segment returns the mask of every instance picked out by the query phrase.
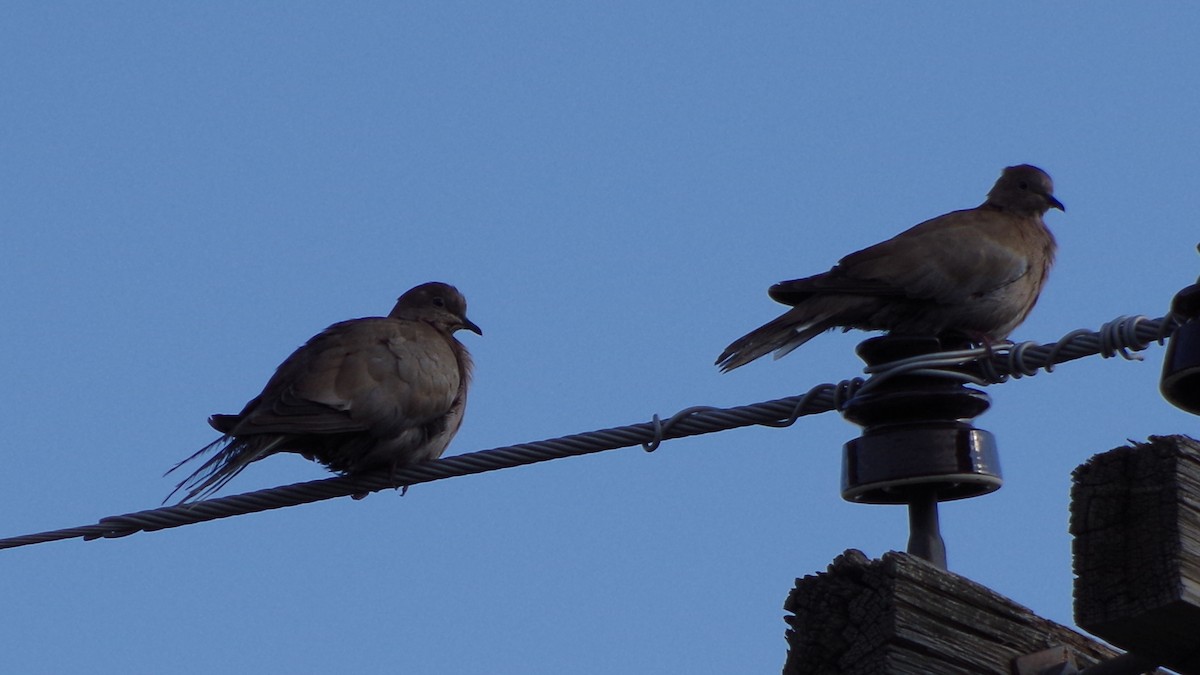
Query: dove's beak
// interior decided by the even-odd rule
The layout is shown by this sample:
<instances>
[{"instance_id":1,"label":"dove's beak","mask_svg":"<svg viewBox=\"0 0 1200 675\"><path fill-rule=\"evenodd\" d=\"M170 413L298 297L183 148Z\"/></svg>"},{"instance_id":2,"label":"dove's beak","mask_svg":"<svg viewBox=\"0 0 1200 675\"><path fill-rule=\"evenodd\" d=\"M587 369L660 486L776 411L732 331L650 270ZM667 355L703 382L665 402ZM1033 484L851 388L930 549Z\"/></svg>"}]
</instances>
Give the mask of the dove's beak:
<instances>
[{"instance_id":1,"label":"dove's beak","mask_svg":"<svg viewBox=\"0 0 1200 675\"><path fill-rule=\"evenodd\" d=\"M465 316L461 317L462 324L462 328L468 330L477 334L477 335L483 336L482 330L474 323L465 317Z\"/></svg>"},{"instance_id":2,"label":"dove's beak","mask_svg":"<svg viewBox=\"0 0 1200 675\"><path fill-rule=\"evenodd\" d=\"M1051 207L1059 210L1065 212L1065 207L1061 202L1051 195L1047 195L1047 199Z\"/></svg>"}]
</instances>

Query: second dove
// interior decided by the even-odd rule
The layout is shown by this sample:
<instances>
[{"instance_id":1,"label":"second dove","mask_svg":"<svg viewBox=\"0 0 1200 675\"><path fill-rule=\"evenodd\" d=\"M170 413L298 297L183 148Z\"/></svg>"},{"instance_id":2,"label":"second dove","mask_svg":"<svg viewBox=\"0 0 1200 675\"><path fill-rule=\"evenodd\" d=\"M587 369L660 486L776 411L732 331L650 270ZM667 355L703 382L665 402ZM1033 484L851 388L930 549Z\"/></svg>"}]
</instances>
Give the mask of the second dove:
<instances>
[{"instance_id":1,"label":"second dove","mask_svg":"<svg viewBox=\"0 0 1200 675\"><path fill-rule=\"evenodd\" d=\"M1054 196L1051 176L1031 164L1006 167L981 206L952 212L921 223L888 240L846 256L826 273L776 284L768 292L774 300L793 307L788 312L731 343L715 362L726 372L774 351L778 359L817 335L833 328L887 331L902 334L958 337L985 344L1004 339L1025 319L1037 300L1055 256L1056 242L1042 219L1050 208L1066 210Z\"/></svg>"},{"instance_id":2,"label":"second dove","mask_svg":"<svg viewBox=\"0 0 1200 675\"><path fill-rule=\"evenodd\" d=\"M212 450L216 452L175 488L186 492L183 502L208 497L253 462L280 452L297 452L343 474L356 475L383 469L391 470L440 457L461 425L472 365L468 351L452 335L462 329L483 334L466 316L466 301L455 287L430 281L404 293L387 317L355 319L334 324L299 348L280 365L264 389L236 415L212 415L209 423L223 436L174 467L172 471Z\"/></svg>"}]
</instances>

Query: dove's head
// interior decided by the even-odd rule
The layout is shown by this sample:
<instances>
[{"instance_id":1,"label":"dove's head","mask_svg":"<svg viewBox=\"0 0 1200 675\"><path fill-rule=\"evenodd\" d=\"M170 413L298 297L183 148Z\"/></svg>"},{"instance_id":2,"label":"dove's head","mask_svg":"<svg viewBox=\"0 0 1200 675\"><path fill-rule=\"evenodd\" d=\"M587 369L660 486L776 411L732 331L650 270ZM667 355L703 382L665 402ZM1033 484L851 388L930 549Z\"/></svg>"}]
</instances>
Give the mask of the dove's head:
<instances>
[{"instance_id":1,"label":"dove's head","mask_svg":"<svg viewBox=\"0 0 1200 675\"><path fill-rule=\"evenodd\" d=\"M987 204L1008 211L1025 214L1034 214L1041 215L1052 208L1065 211L1065 207L1053 195L1053 182L1049 175L1037 167L1030 165L1018 165L1005 168L1001 176L987 196Z\"/></svg>"},{"instance_id":2,"label":"dove's head","mask_svg":"<svg viewBox=\"0 0 1200 675\"><path fill-rule=\"evenodd\" d=\"M429 282L410 289L401 296L388 317L407 320L424 321L450 334L462 328L482 335L481 329L466 317L466 298L453 286L439 282Z\"/></svg>"}]
</instances>

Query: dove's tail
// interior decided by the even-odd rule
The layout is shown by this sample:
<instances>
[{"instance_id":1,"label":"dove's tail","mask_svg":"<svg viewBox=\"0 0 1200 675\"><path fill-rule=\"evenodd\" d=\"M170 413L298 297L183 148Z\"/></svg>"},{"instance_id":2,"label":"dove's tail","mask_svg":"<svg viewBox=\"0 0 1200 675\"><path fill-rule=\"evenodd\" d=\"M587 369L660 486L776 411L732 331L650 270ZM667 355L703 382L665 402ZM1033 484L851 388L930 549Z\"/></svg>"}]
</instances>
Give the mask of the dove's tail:
<instances>
[{"instance_id":1,"label":"dove's tail","mask_svg":"<svg viewBox=\"0 0 1200 675\"><path fill-rule=\"evenodd\" d=\"M724 373L737 368L774 351L776 358L780 358L820 334L838 325L832 314L823 314L816 317L805 316L799 308L795 308L731 343L717 359L716 364Z\"/></svg>"},{"instance_id":2,"label":"dove's tail","mask_svg":"<svg viewBox=\"0 0 1200 675\"><path fill-rule=\"evenodd\" d=\"M216 453L176 486L164 500L164 504L181 490L187 490L186 495L180 500L181 504L205 498L221 488L251 463L271 454L284 442L287 436L253 436L238 438L226 434L177 464L163 475L168 475L189 462L217 448Z\"/></svg>"}]
</instances>

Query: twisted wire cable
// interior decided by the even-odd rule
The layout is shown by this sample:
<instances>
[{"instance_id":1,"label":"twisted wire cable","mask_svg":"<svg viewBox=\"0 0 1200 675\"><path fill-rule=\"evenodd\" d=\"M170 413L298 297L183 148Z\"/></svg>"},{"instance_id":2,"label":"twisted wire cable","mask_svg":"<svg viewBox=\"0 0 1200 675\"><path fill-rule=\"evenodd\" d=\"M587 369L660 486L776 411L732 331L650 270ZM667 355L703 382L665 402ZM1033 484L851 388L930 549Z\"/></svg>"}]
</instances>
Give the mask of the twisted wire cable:
<instances>
[{"instance_id":1,"label":"twisted wire cable","mask_svg":"<svg viewBox=\"0 0 1200 675\"><path fill-rule=\"evenodd\" d=\"M0 550L73 538L113 538L347 496L360 497L370 492L508 468L638 445L652 453L663 441L757 425L787 428L803 416L842 409L854 396L887 379L902 374L937 375L983 385L1035 374L1040 368L1052 372L1055 365L1093 355L1141 358L1135 353L1167 339L1180 323L1170 315L1160 318L1120 317L1096 330L1074 330L1053 344L1009 343L924 355L867 368L870 379L855 378L817 385L804 394L730 408L699 406L684 409L663 421L656 414L651 421L462 454L379 474L329 478L103 518L96 524L0 539Z\"/></svg>"}]
</instances>

